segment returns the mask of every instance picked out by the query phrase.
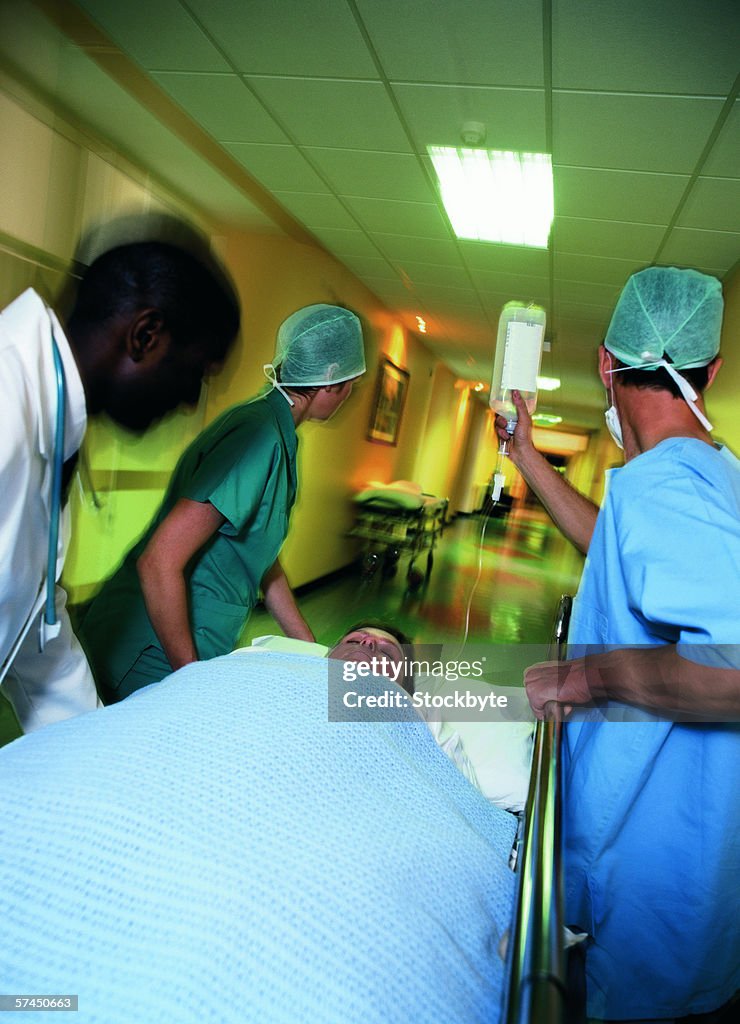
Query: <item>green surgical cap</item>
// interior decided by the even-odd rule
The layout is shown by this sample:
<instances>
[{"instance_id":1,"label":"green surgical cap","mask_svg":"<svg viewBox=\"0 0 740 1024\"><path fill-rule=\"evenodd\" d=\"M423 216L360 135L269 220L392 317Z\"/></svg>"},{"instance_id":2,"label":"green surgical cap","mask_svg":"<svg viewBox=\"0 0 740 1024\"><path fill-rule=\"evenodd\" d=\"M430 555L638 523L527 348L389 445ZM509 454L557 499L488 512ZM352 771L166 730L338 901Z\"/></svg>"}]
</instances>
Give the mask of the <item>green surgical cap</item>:
<instances>
[{"instance_id":1,"label":"green surgical cap","mask_svg":"<svg viewBox=\"0 0 740 1024\"><path fill-rule=\"evenodd\" d=\"M356 315L342 307L323 304L316 304L299 309L284 321L278 332L274 366L280 366L281 384L291 386L319 386L343 382L361 375L366 369L361 325Z\"/></svg>"},{"instance_id":2,"label":"green surgical cap","mask_svg":"<svg viewBox=\"0 0 740 1024\"><path fill-rule=\"evenodd\" d=\"M691 269L680 269L672 267L651 267L633 275L628 281L620 296L605 338L604 346L623 363L631 367L651 369L662 359L669 360L676 369L683 369L704 366L719 352L723 305L723 300L720 282L716 278Z\"/></svg>"}]
</instances>

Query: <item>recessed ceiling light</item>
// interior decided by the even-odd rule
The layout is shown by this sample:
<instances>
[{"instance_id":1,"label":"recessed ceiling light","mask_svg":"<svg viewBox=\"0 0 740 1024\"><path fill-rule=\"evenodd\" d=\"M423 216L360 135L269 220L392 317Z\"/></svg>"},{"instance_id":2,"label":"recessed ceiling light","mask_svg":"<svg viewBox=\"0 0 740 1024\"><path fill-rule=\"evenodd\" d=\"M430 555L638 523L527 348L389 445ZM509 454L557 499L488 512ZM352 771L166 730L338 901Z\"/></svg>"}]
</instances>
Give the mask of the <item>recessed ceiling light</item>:
<instances>
[{"instance_id":1,"label":"recessed ceiling light","mask_svg":"<svg viewBox=\"0 0 740 1024\"><path fill-rule=\"evenodd\" d=\"M453 228L459 238L546 248L554 211L553 186L551 158L549 154L435 146L427 146L428 151L438 176L442 201Z\"/></svg>"},{"instance_id":2,"label":"recessed ceiling light","mask_svg":"<svg viewBox=\"0 0 740 1024\"><path fill-rule=\"evenodd\" d=\"M426 333L426 321L421 317L417 315L416 319L419 332L423 334Z\"/></svg>"},{"instance_id":3,"label":"recessed ceiling light","mask_svg":"<svg viewBox=\"0 0 740 1024\"><path fill-rule=\"evenodd\" d=\"M562 422L562 416L540 413L535 413L532 417L532 422L539 426L551 426L556 425Z\"/></svg>"},{"instance_id":4,"label":"recessed ceiling light","mask_svg":"<svg viewBox=\"0 0 740 1024\"><path fill-rule=\"evenodd\" d=\"M557 378L537 375L537 386L539 390L552 391L559 389L561 385L561 380Z\"/></svg>"}]
</instances>

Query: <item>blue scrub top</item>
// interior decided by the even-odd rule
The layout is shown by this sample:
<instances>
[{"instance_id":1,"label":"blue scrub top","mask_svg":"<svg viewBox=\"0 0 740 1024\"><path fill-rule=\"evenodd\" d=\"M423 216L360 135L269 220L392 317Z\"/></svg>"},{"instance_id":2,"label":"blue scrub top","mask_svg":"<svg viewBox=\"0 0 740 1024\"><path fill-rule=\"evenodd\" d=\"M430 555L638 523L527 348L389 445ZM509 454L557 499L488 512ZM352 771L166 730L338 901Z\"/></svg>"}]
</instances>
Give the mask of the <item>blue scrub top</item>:
<instances>
[{"instance_id":1,"label":"blue scrub top","mask_svg":"<svg viewBox=\"0 0 740 1024\"><path fill-rule=\"evenodd\" d=\"M643 721L581 721L566 725L564 751L567 920L593 935L587 954L588 1011L590 1015L605 1018L656 1018L712 1011L740 988L740 736L737 725L673 724L643 715ZM727 449L717 450L695 439L672 438L610 473L607 495L595 528L571 622L571 657L587 653L579 645L629 645L675 643L682 657L707 662L706 644L724 645L719 663L738 665L740 634L740 463Z\"/></svg>"}]
</instances>

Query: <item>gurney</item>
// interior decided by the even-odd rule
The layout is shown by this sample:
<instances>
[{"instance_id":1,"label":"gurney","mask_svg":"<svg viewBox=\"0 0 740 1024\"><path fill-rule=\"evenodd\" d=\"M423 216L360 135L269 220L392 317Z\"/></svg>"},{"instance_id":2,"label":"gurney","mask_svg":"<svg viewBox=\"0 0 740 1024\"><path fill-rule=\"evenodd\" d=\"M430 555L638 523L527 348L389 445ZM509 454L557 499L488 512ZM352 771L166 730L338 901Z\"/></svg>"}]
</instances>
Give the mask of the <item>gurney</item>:
<instances>
[{"instance_id":1,"label":"gurney","mask_svg":"<svg viewBox=\"0 0 740 1024\"><path fill-rule=\"evenodd\" d=\"M363 579L371 581L380 567L383 578L395 576L401 556L408 553L407 582L413 590L429 579L433 565L433 551L445 525L449 500L424 493L419 485L408 481L399 480L389 484L371 483L354 497L355 509L355 524L349 535L362 541L361 571ZM417 566L417 559L426 552L426 560L423 570Z\"/></svg>"},{"instance_id":2,"label":"gurney","mask_svg":"<svg viewBox=\"0 0 740 1024\"><path fill-rule=\"evenodd\" d=\"M188 666L115 706L48 727L5 748L0 759L4 780L0 901L5 933L0 982L5 991L79 993L81 1021L193 1024L206 1018L236 1024L248 1017L276 1024L301 1019L388 1024L421 1021L499 1022L504 989L508 989L511 1021L549 1024L559 1019L557 975L544 954L558 952L557 873L541 872L556 852L557 729L543 726L535 748L533 783L519 863L519 910L512 922L516 880L506 864L516 830L513 816L487 803L440 752L423 722L390 716L371 724L333 724L323 660L257 652L249 657L229 656ZM498 951L508 930L510 958L504 965ZM370 692L381 692L379 680L366 680Z\"/></svg>"}]
</instances>

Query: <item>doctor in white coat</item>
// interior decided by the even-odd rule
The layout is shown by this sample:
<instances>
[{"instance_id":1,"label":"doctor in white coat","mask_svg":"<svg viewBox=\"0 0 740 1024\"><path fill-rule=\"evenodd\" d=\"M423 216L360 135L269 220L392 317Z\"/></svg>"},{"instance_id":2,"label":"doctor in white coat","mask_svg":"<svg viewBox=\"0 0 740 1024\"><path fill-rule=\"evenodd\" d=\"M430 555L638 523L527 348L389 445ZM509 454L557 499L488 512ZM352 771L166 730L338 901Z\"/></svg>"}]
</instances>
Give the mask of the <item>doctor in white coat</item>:
<instances>
[{"instance_id":1,"label":"doctor in white coat","mask_svg":"<svg viewBox=\"0 0 740 1024\"><path fill-rule=\"evenodd\" d=\"M72 631L65 607L66 596L59 584L70 527L58 492L71 474L89 415L104 412L123 426L139 432L182 402L196 403L204 373L223 361L239 329L239 306L233 290L223 273L178 247L160 242L143 242L117 247L97 259L85 272L66 330L36 292L27 290L0 314L0 405L3 423L0 439L0 683L25 733L100 705L84 653Z\"/></svg>"}]
</instances>

